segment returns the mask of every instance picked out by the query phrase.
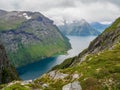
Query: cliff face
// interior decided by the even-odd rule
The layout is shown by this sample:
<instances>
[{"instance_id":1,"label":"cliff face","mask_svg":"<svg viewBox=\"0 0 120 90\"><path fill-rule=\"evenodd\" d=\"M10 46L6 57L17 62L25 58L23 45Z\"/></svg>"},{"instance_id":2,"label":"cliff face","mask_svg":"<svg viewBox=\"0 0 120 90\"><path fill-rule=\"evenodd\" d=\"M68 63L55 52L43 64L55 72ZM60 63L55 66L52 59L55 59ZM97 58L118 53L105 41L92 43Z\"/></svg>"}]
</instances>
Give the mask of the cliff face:
<instances>
[{"instance_id":1,"label":"cliff face","mask_svg":"<svg viewBox=\"0 0 120 90\"><path fill-rule=\"evenodd\" d=\"M13 80L17 80L18 79L18 75L14 67L10 65L12 64L9 63L8 57L6 56L6 52L4 47L1 43L1 40L0 43L0 84L3 83L7 83L12 81Z\"/></svg>"},{"instance_id":2,"label":"cliff face","mask_svg":"<svg viewBox=\"0 0 120 90\"><path fill-rule=\"evenodd\" d=\"M100 32L94 29L87 21L83 20L79 21L78 21L68 24L69 23L64 23L64 25L59 26L59 28L63 34L68 35L81 36L91 36L91 35L95 36L100 34Z\"/></svg>"},{"instance_id":3,"label":"cliff face","mask_svg":"<svg viewBox=\"0 0 120 90\"><path fill-rule=\"evenodd\" d=\"M55 55L55 54L59 54L67 51L70 47L70 45L67 38L61 34L58 28L54 25L52 20L51 20L39 13L38 12L16 11L9 12L5 11L1 11L0 18L0 28L1 36L3 40L5 47L7 51L8 57L10 58L11 62L14 66L19 67L26 64L34 62L43 58L49 57Z\"/></svg>"}]
</instances>

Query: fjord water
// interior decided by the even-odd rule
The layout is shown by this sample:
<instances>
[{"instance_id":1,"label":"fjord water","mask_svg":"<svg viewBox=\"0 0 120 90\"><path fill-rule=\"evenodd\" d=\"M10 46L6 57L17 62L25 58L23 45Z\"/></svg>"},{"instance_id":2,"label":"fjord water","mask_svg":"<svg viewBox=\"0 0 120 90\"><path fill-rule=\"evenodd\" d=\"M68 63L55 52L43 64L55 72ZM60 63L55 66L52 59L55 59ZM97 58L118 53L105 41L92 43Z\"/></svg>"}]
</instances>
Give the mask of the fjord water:
<instances>
[{"instance_id":1,"label":"fjord water","mask_svg":"<svg viewBox=\"0 0 120 90\"><path fill-rule=\"evenodd\" d=\"M88 46L90 42L91 41L96 37L94 36L89 36L85 37L77 36L66 36L68 37L70 41L69 41L71 44L72 49L68 51L66 55L60 55L56 57L52 57L41 60L40 60L37 62L30 64L27 65L19 68L17 68L17 70L21 79L26 80L34 79L37 78L43 74L47 72L53 67L58 64L62 63L66 58L69 58L77 55L83 50L88 47Z\"/></svg>"}]
</instances>

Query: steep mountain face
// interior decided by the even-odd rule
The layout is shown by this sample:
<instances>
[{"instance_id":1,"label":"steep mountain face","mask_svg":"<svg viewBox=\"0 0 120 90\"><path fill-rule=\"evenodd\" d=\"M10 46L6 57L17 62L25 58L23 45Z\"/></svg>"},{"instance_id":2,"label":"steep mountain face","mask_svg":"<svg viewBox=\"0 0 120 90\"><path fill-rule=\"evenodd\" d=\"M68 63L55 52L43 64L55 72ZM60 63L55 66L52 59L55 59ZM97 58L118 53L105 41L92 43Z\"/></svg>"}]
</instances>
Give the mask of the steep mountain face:
<instances>
[{"instance_id":1,"label":"steep mountain face","mask_svg":"<svg viewBox=\"0 0 120 90\"><path fill-rule=\"evenodd\" d=\"M5 47L7 51L8 57L10 58L11 62L14 66L19 67L26 64L34 62L43 58L49 57L53 55L62 53L66 51L70 48L70 45L67 38L61 34L57 27L52 23L54 22L41 14L37 12L18 11L15 11L9 12L1 10L0 13L0 28L1 36L3 40Z\"/></svg>"},{"instance_id":2,"label":"steep mountain face","mask_svg":"<svg viewBox=\"0 0 120 90\"><path fill-rule=\"evenodd\" d=\"M100 32L103 32L106 28L110 26L110 24L102 24L98 22L97 22L90 23L91 26Z\"/></svg>"},{"instance_id":3,"label":"steep mountain face","mask_svg":"<svg viewBox=\"0 0 120 90\"><path fill-rule=\"evenodd\" d=\"M0 40L0 84L5 83L11 82L13 80L17 80L18 79L18 75L14 67L12 66L11 65L9 62L7 55L6 57L6 52L4 47L1 42Z\"/></svg>"},{"instance_id":4,"label":"steep mountain face","mask_svg":"<svg viewBox=\"0 0 120 90\"><path fill-rule=\"evenodd\" d=\"M71 59L72 61L70 65L74 64L72 63L76 61L78 62L77 58L78 59L79 57L79 61L83 60L85 56L87 56L89 54L94 54L107 50L111 50L116 46L119 44L120 38L120 18L117 18L119 19L115 19L117 20L109 27L101 34L95 39L90 43L89 47L81 52L78 57L75 57Z\"/></svg>"},{"instance_id":5,"label":"steep mountain face","mask_svg":"<svg viewBox=\"0 0 120 90\"><path fill-rule=\"evenodd\" d=\"M69 35L82 36L86 36L95 35L95 36L100 34L100 32L96 30L91 26L90 25L89 23L84 20L80 20L82 21L77 21L70 24L67 24L65 21L64 25L60 26L59 27L59 28L63 34Z\"/></svg>"},{"instance_id":6,"label":"steep mountain face","mask_svg":"<svg viewBox=\"0 0 120 90\"><path fill-rule=\"evenodd\" d=\"M41 77L37 79L32 82L28 81L27 83L25 82L17 82L11 85L12 86L5 87L5 89L9 89L10 88L15 89L15 87L20 88L27 90L35 89L52 90L120 90L120 18L118 18L115 22L100 35L94 40L91 43L87 49L86 49L77 56L76 57L65 60L61 65L57 65L57 66L53 68L53 70L45 74Z\"/></svg>"}]
</instances>

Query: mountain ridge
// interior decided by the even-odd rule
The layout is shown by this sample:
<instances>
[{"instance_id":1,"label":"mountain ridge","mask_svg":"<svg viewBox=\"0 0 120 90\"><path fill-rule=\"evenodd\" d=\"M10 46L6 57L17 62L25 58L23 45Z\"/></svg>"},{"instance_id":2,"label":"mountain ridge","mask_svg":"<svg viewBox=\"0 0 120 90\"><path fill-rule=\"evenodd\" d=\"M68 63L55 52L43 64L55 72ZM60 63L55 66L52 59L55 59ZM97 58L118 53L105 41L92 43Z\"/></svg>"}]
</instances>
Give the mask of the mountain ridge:
<instances>
[{"instance_id":1,"label":"mountain ridge","mask_svg":"<svg viewBox=\"0 0 120 90\"><path fill-rule=\"evenodd\" d=\"M74 22L69 24L65 22L64 21L64 25L60 26L59 27L59 28L63 34L67 35L71 35L82 36L89 36L93 35L93 36L101 34L100 33L100 32L96 30L91 26L90 25L86 20L83 19L79 21L74 21Z\"/></svg>"},{"instance_id":2,"label":"mountain ridge","mask_svg":"<svg viewBox=\"0 0 120 90\"><path fill-rule=\"evenodd\" d=\"M69 48L70 50L70 44L68 38L63 35L59 30L56 25L54 25L52 20L49 19L40 13L39 12L15 11L9 11L11 12L4 11L7 13L2 13L5 15L1 15L0 18L0 29L1 37L3 41L5 47L7 51L7 54L10 59L12 64L17 67L19 67L33 62L48 57L58 54L66 52Z\"/></svg>"}]
</instances>

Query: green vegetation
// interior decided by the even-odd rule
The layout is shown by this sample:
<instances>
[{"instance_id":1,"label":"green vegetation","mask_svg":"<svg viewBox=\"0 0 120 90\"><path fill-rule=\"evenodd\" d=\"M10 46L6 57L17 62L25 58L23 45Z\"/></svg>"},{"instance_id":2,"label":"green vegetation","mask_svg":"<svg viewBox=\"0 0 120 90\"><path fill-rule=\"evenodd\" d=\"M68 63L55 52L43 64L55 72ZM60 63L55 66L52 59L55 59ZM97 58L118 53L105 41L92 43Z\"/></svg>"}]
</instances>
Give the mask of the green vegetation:
<instances>
[{"instance_id":1,"label":"green vegetation","mask_svg":"<svg viewBox=\"0 0 120 90\"><path fill-rule=\"evenodd\" d=\"M26 47L24 47L24 46L20 44L19 47L19 49L15 52L8 52L8 56L10 59L12 64L17 67L24 65L25 65L31 62L31 63L35 61L39 61L38 60L52 56L57 56L55 55L66 53L65 51L67 51L69 47L68 45L68 48L64 41L60 40L56 40L58 41L54 43L56 44L51 43L47 44L39 44L33 45Z\"/></svg>"},{"instance_id":2,"label":"green vegetation","mask_svg":"<svg viewBox=\"0 0 120 90\"><path fill-rule=\"evenodd\" d=\"M9 67L4 67L1 74L2 76L1 82L3 83L7 83L8 82L11 80L20 80L18 77L18 75L14 67L10 65ZM7 78L6 79L6 77L7 77Z\"/></svg>"},{"instance_id":3,"label":"green vegetation","mask_svg":"<svg viewBox=\"0 0 120 90\"><path fill-rule=\"evenodd\" d=\"M82 90L120 90L120 35L119 31L120 23L120 18L118 18L115 22L93 41L91 43L89 47L82 52L77 56L73 58L68 59L61 64L56 66L51 70L55 70L52 74L52 76L48 73L37 79L31 83L22 85L22 82L13 84L11 85L6 85L5 90L13 90L18 88L20 90L40 89L45 90L61 90L63 86L74 81L79 81L82 88ZM23 45L19 44L19 50L14 53L10 53L9 56L13 61L11 62L18 67L19 65L23 65L23 63L27 64L27 63L35 61L36 59L39 60L39 58L49 57L55 55L62 53L68 49L69 45L63 38L59 39L59 38L54 39L53 41L51 40L52 38L47 37L47 40L45 37L44 42L43 42L39 44L29 45L27 47ZM58 77L62 75L64 76L64 74L68 75L64 78L60 78L58 79L54 78L57 74L57 78ZM5 68L4 73L5 71L4 75L6 78L8 72ZM77 73L77 78L73 76ZM53 42L48 43L48 41L51 41ZM1 85L0 87L3 87L4 85ZM43 33L42 36L44 37ZM53 33L55 33L54 30ZM82 60L82 62L79 61ZM22 60L20 59L23 58ZM46 84L45 86L43 85Z\"/></svg>"},{"instance_id":4,"label":"green vegetation","mask_svg":"<svg viewBox=\"0 0 120 90\"><path fill-rule=\"evenodd\" d=\"M113 48L115 49L110 50L106 50L97 54L91 54L87 55L85 59L81 64L79 63L71 67L67 68L62 67L62 63L57 70L58 70L62 73L68 74L70 75L63 79L59 79L55 80L51 78L50 78L48 74L43 75L41 78L39 78L34 82L35 84L36 85L40 83L46 83L50 86L47 88L43 88L43 90L61 90L63 86L67 84L68 83L72 82L77 79L73 79L72 76L72 75L76 73L80 76L79 77L77 80L81 82L80 83L82 87L83 90L120 90L120 55L120 44L118 44ZM71 62L72 59L67 59ZM61 67L63 68L61 70L60 67ZM65 61L65 65L67 65L66 63Z\"/></svg>"},{"instance_id":5,"label":"green vegetation","mask_svg":"<svg viewBox=\"0 0 120 90\"><path fill-rule=\"evenodd\" d=\"M7 19L4 17L0 19L0 31L3 31L13 29L14 30L19 27L22 23L23 22L26 20L23 18L16 18L16 19L12 17ZM6 17L7 17L7 16L6 15Z\"/></svg>"},{"instance_id":6,"label":"green vegetation","mask_svg":"<svg viewBox=\"0 0 120 90\"><path fill-rule=\"evenodd\" d=\"M76 79L72 79L72 74L76 74L75 73L79 74L79 78L76 80L80 81L80 83L82 87L83 90L120 90L120 44L118 44L120 43L116 44L112 50L105 50L96 54L91 54L87 55L85 59L81 64L79 63L73 66L68 68L58 69L61 73L69 74L70 75L63 79L61 79L55 80L51 78L50 78L48 74L46 74L34 81L34 84L30 84L26 86L27 85L22 86L22 88L26 88L26 87L33 88L42 88L44 90L61 90L63 86L67 84L68 83L72 82ZM49 86L50 87L43 88L41 84L43 83L47 83ZM14 86L11 86L8 88L13 87L11 88L15 87L17 86L12 85ZM21 85L18 85L17 87L19 87L19 89ZM7 90L11 90L9 89L4 89ZM73 59L69 59L70 61ZM26 90L28 89L24 89Z\"/></svg>"},{"instance_id":7,"label":"green vegetation","mask_svg":"<svg viewBox=\"0 0 120 90\"><path fill-rule=\"evenodd\" d=\"M15 83L17 84L14 84L10 86L4 88L4 90L30 90L30 88L26 86L20 85L19 83Z\"/></svg>"},{"instance_id":8,"label":"green vegetation","mask_svg":"<svg viewBox=\"0 0 120 90\"><path fill-rule=\"evenodd\" d=\"M64 61L64 62L59 65L56 65L56 66L52 68L52 70L56 70L63 69L73 66L77 63L79 63L79 61L77 59L81 58L83 54L84 55L87 51L89 49L84 49L79 55L71 58L69 58L65 60Z\"/></svg>"},{"instance_id":9,"label":"green vegetation","mask_svg":"<svg viewBox=\"0 0 120 90\"><path fill-rule=\"evenodd\" d=\"M67 38L61 34L57 27L55 26L51 20L45 17L39 13L37 12L32 12L22 11L16 12L18 11L9 12L5 11L7 12L1 16L0 21L0 31L2 39L6 49L7 54L10 60L10 63L16 67L20 67L20 66L28 64L39 60L45 58L57 55L63 53L61 54L66 53L67 50L70 49L70 43L69 43ZM30 13L31 19L30 20L26 19L24 15L22 14L26 13L29 16Z\"/></svg>"},{"instance_id":10,"label":"green vegetation","mask_svg":"<svg viewBox=\"0 0 120 90\"><path fill-rule=\"evenodd\" d=\"M58 65L57 65L51 69L53 70L60 69L64 69L68 67L72 64L76 57L72 58L70 58L65 60L62 64Z\"/></svg>"},{"instance_id":11,"label":"green vegetation","mask_svg":"<svg viewBox=\"0 0 120 90\"><path fill-rule=\"evenodd\" d=\"M81 85L83 89L84 90L89 90L87 89L92 90L119 90L120 88L120 55L119 57L120 53L120 44L118 44L118 46L117 44L113 50L107 50L97 54L89 55L86 57L85 61L82 62L82 63L70 68L67 68L63 70L60 71L62 72L71 74L72 73L73 73L77 72L82 75L79 79L80 83L81 81Z\"/></svg>"}]
</instances>

